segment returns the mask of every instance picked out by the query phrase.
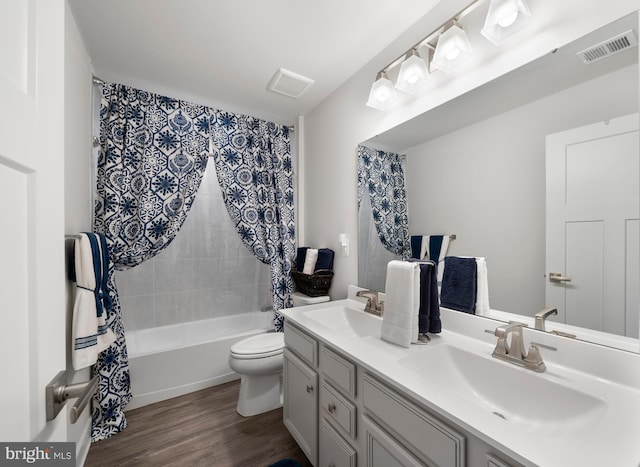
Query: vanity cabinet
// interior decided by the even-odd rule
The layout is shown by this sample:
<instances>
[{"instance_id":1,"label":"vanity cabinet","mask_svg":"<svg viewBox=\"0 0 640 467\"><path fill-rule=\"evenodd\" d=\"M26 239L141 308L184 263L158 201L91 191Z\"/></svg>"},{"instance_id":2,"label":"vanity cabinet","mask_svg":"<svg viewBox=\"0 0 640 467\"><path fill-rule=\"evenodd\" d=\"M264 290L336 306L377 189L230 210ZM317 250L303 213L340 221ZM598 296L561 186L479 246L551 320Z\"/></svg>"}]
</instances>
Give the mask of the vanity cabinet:
<instances>
[{"instance_id":1,"label":"vanity cabinet","mask_svg":"<svg viewBox=\"0 0 640 467\"><path fill-rule=\"evenodd\" d=\"M419 466L442 467L522 467L519 463L510 461L508 456L439 416L407 395L381 373L354 363L348 354L337 349L335 345L313 336L297 326L285 321L284 379L284 399L283 415L285 425L313 465L323 467L415 467Z\"/></svg>"},{"instance_id":2,"label":"vanity cabinet","mask_svg":"<svg viewBox=\"0 0 640 467\"><path fill-rule=\"evenodd\" d=\"M317 341L298 329L288 324L285 327L285 348L283 356L283 422L304 453L313 465L317 463L318 439L318 374L316 370L317 352Z\"/></svg>"},{"instance_id":3,"label":"vanity cabinet","mask_svg":"<svg viewBox=\"0 0 640 467\"><path fill-rule=\"evenodd\" d=\"M363 402L365 413L370 417L367 422L368 434L366 452L367 456L396 454L407 462L399 465L413 465L414 459L419 458L424 461L422 465L461 467L466 463L466 440L465 436L434 417L371 375L365 374L363 385ZM378 465L377 459L371 461L367 460L366 465ZM375 419L377 424L385 427L378 429L370 419ZM397 443L390 443L394 439L398 439L406 448ZM381 435L386 432L390 433L386 438Z\"/></svg>"}]
</instances>

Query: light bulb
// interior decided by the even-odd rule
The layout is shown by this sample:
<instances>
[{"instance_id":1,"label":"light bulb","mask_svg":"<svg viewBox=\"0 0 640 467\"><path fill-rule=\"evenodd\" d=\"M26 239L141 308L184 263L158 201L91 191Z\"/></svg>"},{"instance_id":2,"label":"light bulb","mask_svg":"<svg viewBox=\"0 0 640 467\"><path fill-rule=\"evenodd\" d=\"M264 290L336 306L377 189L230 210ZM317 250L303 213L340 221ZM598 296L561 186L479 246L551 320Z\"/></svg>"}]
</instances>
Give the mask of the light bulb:
<instances>
[{"instance_id":1,"label":"light bulb","mask_svg":"<svg viewBox=\"0 0 640 467\"><path fill-rule=\"evenodd\" d=\"M452 48L448 53L447 51L446 55L445 55L448 60L454 60L459 56L461 52L459 48L455 47L456 48Z\"/></svg>"},{"instance_id":2,"label":"light bulb","mask_svg":"<svg viewBox=\"0 0 640 467\"><path fill-rule=\"evenodd\" d=\"M513 5L504 5L501 11L497 13L498 18L499 18L497 22L500 27L506 28L514 24L518 16L518 12L517 8L513 8Z\"/></svg>"}]
</instances>

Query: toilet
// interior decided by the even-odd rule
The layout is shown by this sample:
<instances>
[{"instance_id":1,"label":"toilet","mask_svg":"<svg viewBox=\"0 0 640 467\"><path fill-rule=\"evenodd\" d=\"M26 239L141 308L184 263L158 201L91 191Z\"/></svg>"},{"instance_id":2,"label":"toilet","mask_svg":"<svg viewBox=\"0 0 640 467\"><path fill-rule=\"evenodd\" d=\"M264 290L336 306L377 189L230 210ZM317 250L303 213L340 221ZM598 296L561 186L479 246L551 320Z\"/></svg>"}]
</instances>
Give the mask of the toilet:
<instances>
[{"instance_id":1,"label":"toilet","mask_svg":"<svg viewBox=\"0 0 640 467\"><path fill-rule=\"evenodd\" d=\"M313 304L326 302L330 300L330 298L328 295L313 297L307 295L300 292L295 292L291 294L293 305L295 307L309 305Z\"/></svg>"},{"instance_id":2,"label":"toilet","mask_svg":"<svg viewBox=\"0 0 640 467\"><path fill-rule=\"evenodd\" d=\"M232 370L241 375L241 381L238 401L236 410L241 415L247 417L273 410L282 406L282 385L281 380L283 365L284 333L280 332L270 332L256 335L235 343L231 346L229 358L229 365Z\"/></svg>"}]
</instances>

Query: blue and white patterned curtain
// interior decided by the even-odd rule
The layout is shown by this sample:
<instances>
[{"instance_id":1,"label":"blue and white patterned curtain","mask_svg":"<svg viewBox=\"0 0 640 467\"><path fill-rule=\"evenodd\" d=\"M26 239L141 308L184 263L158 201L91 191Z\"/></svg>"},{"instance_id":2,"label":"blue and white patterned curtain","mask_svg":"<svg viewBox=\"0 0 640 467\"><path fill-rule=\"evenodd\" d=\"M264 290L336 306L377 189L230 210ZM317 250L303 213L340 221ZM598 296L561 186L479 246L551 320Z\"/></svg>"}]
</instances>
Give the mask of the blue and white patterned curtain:
<instances>
[{"instance_id":1,"label":"blue and white patterned curtain","mask_svg":"<svg viewBox=\"0 0 640 467\"><path fill-rule=\"evenodd\" d=\"M283 318L277 311L291 306L290 294L293 290L293 282L290 274L295 253L295 238L293 172L289 131L287 127L248 116L238 115L214 110L211 119L211 127L214 157L218 179L227 209L243 242L261 262L270 264L271 270L275 331L283 331Z\"/></svg>"},{"instance_id":2,"label":"blue and white patterned curtain","mask_svg":"<svg viewBox=\"0 0 640 467\"><path fill-rule=\"evenodd\" d=\"M103 86L100 116L100 152L97 175L97 196L95 210L94 231L105 234L113 264L111 269L125 269L135 266L152 257L168 246L180 229L194 200L207 164L209 148L209 108L135 89L123 85L108 83ZM123 409L131 398L127 354L118 296L115 281L111 273L109 288L113 306L107 317L107 325L119 336L115 344L101 354L94 370L100 377L100 384L94 400L92 440L104 439L127 427Z\"/></svg>"},{"instance_id":3,"label":"blue and white patterned curtain","mask_svg":"<svg viewBox=\"0 0 640 467\"><path fill-rule=\"evenodd\" d=\"M398 154L378 150L358 145L358 208L366 189L370 199L374 222L378 236L383 246L389 251L406 259L410 256L410 240L409 236L405 179L401 160Z\"/></svg>"}]
</instances>

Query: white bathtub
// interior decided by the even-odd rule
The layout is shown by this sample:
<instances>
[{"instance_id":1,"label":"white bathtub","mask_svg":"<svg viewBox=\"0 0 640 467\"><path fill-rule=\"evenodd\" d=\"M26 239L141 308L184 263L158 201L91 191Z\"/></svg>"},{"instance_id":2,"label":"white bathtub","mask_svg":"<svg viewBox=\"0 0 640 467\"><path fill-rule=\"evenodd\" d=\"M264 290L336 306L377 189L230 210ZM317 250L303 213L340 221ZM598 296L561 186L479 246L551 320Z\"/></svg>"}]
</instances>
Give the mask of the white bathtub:
<instances>
[{"instance_id":1,"label":"white bathtub","mask_svg":"<svg viewBox=\"0 0 640 467\"><path fill-rule=\"evenodd\" d=\"M236 315L135 331L126 332L126 337L133 397L126 410L132 409L208 387L224 383L240 377L228 367L228 358L231 345L244 338L273 329L273 312L250 312Z\"/></svg>"}]
</instances>

